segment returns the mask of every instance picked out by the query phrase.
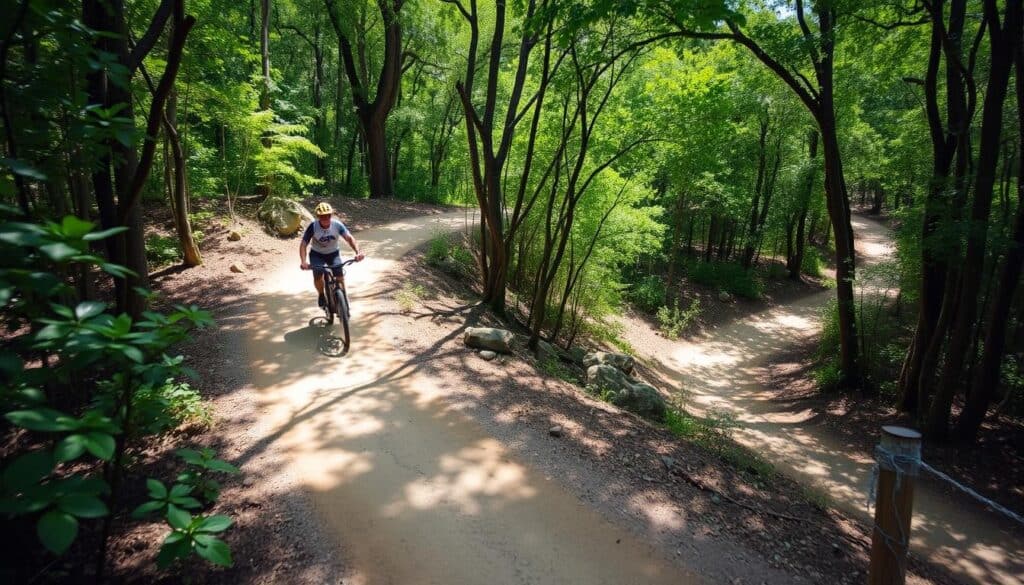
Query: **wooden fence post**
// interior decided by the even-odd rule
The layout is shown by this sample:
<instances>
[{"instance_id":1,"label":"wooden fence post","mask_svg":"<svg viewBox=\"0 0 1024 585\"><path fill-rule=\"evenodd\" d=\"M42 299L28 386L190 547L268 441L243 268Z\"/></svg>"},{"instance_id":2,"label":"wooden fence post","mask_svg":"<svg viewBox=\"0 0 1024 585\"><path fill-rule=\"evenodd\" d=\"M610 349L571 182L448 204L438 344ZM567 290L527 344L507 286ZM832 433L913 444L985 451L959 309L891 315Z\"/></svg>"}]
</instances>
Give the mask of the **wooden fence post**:
<instances>
[{"instance_id":1,"label":"wooden fence post","mask_svg":"<svg viewBox=\"0 0 1024 585\"><path fill-rule=\"evenodd\" d=\"M874 527L872 533L872 544L868 585L901 585L905 583L907 549L909 545L914 489L919 466L921 446L921 434L915 430L894 426L884 426L876 452L878 471Z\"/></svg>"}]
</instances>

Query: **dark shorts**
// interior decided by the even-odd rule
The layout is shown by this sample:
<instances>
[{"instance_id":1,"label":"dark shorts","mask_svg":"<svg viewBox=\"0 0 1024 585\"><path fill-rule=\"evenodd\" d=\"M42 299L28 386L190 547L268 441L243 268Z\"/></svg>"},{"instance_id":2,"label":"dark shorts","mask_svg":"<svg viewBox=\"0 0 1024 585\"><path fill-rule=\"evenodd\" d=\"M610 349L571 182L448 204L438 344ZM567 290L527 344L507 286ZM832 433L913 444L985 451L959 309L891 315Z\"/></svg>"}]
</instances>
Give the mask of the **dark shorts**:
<instances>
[{"instance_id":1,"label":"dark shorts","mask_svg":"<svg viewBox=\"0 0 1024 585\"><path fill-rule=\"evenodd\" d=\"M311 250L309 253L309 264L314 268L325 268L329 266L333 268L333 272L336 277L341 276L342 272L340 250L329 254L323 254Z\"/></svg>"}]
</instances>

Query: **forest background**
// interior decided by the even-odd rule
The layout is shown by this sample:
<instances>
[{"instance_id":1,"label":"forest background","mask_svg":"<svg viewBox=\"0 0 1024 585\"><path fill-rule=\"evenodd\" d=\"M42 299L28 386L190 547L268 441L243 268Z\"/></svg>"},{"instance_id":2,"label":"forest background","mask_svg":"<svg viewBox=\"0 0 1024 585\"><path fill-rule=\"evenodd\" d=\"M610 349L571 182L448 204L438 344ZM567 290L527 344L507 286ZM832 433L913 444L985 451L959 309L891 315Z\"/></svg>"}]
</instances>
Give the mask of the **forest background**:
<instances>
[{"instance_id":1,"label":"forest background","mask_svg":"<svg viewBox=\"0 0 1024 585\"><path fill-rule=\"evenodd\" d=\"M828 311L816 379L824 387L856 396L882 394L916 419L930 439L974 442L987 416L1019 416L1024 405L1024 295L1018 294L1024 249L1024 98L1021 0L965 0L764 2L697 0L595 0L591 2L438 0L139 0L6 0L0 30L0 98L3 132L0 197L5 205L3 302L9 340L3 349L4 409L11 427L75 438L56 461L67 463L89 453L116 470L127 447L135 394L174 373L163 352L183 332L164 329L207 319L200 310L182 308L171 318L147 312L147 273L167 250L186 265L201 264L203 227L234 213L238 200L344 196L399 199L479 207L480 231L463 252L491 309L530 330L532 348L542 340L569 347L581 336L614 339L608 317L628 301L677 333L700 307L684 301L683 282L696 282L735 296L758 298L767 280L815 275L834 266L836 302ZM897 260L868 274L856 268L849 211L859 201L867 213L887 214L896 228ZM27 506L21 484L6 487L22 513L45 511L51 527L107 513L88 486L88 506L61 505L61 493ZM174 211L174 241L147 234L141 208L165 204ZM111 384L96 382L82 370L108 359L137 368ZM868 279L899 293L894 296L855 295L855 284ZM43 486L57 464L26 460ZM91 420L80 406L108 398ZM106 471L104 488L117 492L118 472ZM140 329L167 333L157 339L138 337ZM37 363L54 365L41 381Z\"/></svg>"}]
</instances>

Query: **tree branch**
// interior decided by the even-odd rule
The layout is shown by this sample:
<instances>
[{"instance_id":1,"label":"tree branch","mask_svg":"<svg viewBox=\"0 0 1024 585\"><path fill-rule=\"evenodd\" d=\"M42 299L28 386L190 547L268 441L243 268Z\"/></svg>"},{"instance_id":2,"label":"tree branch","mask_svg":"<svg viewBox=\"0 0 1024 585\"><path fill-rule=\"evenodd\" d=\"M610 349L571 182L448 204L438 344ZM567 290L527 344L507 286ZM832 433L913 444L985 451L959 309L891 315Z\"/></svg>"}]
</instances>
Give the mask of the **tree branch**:
<instances>
[{"instance_id":1,"label":"tree branch","mask_svg":"<svg viewBox=\"0 0 1024 585\"><path fill-rule=\"evenodd\" d=\"M149 53L159 38L170 15L172 6L175 0L162 0L146 32L132 50L125 65L129 70L130 74L134 72L142 61Z\"/></svg>"},{"instance_id":2,"label":"tree branch","mask_svg":"<svg viewBox=\"0 0 1024 585\"><path fill-rule=\"evenodd\" d=\"M132 180L127 199L119 202L118 225L124 225L128 214L137 201L152 165L159 129L163 119L165 103L173 87L181 63L184 44L190 30L197 20L189 14L176 28L168 51L167 64L151 103L142 155L135 174Z\"/></svg>"}]
</instances>

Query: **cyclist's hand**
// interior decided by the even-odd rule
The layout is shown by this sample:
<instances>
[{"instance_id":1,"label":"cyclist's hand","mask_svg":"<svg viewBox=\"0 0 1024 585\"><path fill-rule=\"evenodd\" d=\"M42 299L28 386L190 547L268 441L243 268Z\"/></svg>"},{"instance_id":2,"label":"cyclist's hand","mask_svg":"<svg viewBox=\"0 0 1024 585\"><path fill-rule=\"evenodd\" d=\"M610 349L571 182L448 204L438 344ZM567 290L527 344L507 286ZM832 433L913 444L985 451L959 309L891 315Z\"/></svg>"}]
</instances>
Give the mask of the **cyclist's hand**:
<instances>
[{"instance_id":1,"label":"cyclist's hand","mask_svg":"<svg viewBox=\"0 0 1024 585\"><path fill-rule=\"evenodd\" d=\"M361 253L360 253L355 256L355 260L358 262L362 261L365 257L365 254Z\"/></svg>"},{"instance_id":2,"label":"cyclist's hand","mask_svg":"<svg viewBox=\"0 0 1024 585\"><path fill-rule=\"evenodd\" d=\"M309 270L310 268L310 264L309 266L308 262L301 262L300 264L300 268L303 270Z\"/></svg>"}]
</instances>

